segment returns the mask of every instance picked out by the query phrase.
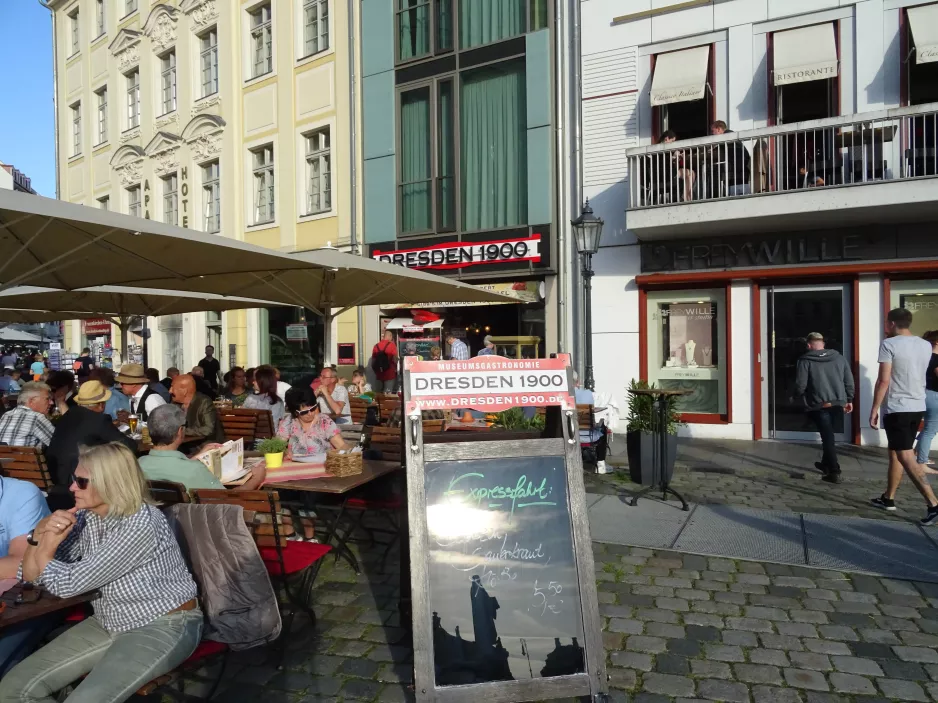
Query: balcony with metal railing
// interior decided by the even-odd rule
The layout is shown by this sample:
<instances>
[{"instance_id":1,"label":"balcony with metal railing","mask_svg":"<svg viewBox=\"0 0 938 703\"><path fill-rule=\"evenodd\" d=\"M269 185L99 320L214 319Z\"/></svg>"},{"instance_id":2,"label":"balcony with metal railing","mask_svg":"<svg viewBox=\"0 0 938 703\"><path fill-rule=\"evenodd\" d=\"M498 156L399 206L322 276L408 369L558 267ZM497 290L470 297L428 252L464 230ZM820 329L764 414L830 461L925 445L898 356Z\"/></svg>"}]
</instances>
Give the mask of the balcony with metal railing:
<instances>
[{"instance_id":1,"label":"balcony with metal railing","mask_svg":"<svg viewBox=\"0 0 938 703\"><path fill-rule=\"evenodd\" d=\"M857 114L628 149L629 201L626 224L641 240L672 239L703 235L836 227L875 222L938 220L938 103Z\"/></svg>"}]
</instances>

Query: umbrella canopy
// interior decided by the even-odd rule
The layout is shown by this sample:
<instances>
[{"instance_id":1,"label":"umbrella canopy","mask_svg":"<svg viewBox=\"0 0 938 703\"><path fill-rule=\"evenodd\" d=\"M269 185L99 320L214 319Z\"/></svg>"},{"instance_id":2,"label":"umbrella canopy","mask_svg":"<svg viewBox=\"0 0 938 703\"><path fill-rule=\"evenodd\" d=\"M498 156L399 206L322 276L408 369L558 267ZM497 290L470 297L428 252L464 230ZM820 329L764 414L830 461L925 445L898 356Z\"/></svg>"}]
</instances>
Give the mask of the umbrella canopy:
<instances>
[{"instance_id":1,"label":"umbrella canopy","mask_svg":"<svg viewBox=\"0 0 938 703\"><path fill-rule=\"evenodd\" d=\"M7 328L2 328L0 331L0 342L6 343L9 342L19 342L37 344L44 341L48 341L34 334L20 330Z\"/></svg>"},{"instance_id":2,"label":"umbrella canopy","mask_svg":"<svg viewBox=\"0 0 938 703\"><path fill-rule=\"evenodd\" d=\"M0 290L19 285L34 285L69 290L105 285L127 285L251 298L304 306L322 315L327 307L343 309L366 304L395 303L419 303L449 300L456 302L507 302L505 297L448 279L331 250L320 250L287 255L224 237L34 195L0 190L0 248L6 256L0 264Z\"/></svg>"},{"instance_id":3,"label":"umbrella canopy","mask_svg":"<svg viewBox=\"0 0 938 703\"><path fill-rule=\"evenodd\" d=\"M203 293L114 286L104 286L78 289L73 291L29 286L19 286L0 292L0 320L4 309L34 306L57 316L53 319L71 319L72 311L79 310L78 317L91 315L118 316L135 316L139 315L160 316L205 311L219 311L278 306L282 303L238 297L227 297Z\"/></svg>"},{"instance_id":4,"label":"umbrella canopy","mask_svg":"<svg viewBox=\"0 0 938 703\"><path fill-rule=\"evenodd\" d=\"M25 309L16 309L0 308L0 324L34 324L48 322L56 322L66 319L78 319L92 316L90 313L72 310L52 311L47 310Z\"/></svg>"}]
</instances>

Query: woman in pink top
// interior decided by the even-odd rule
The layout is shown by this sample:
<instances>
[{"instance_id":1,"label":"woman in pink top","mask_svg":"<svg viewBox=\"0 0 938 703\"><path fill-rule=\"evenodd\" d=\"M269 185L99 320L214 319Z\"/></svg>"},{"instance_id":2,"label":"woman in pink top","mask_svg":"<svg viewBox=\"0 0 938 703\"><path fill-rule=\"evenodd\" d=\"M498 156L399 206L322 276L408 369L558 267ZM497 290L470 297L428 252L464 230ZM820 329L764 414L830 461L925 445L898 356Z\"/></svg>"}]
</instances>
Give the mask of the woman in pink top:
<instances>
[{"instance_id":1,"label":"woman in pink top","mask_svg":"<svg viewBox=\"0 0 938 703\"><path fill-rule=\"evenodd\" d=\"M344 450L348 449L336 425L331 418L321 413L317 400L311 388L295 388L287 394L286 404L288 413L281 422L278 428L277 436L289 442L285 455L285 459L325 454L329 449Z\"/></svg>"}]
</instances>

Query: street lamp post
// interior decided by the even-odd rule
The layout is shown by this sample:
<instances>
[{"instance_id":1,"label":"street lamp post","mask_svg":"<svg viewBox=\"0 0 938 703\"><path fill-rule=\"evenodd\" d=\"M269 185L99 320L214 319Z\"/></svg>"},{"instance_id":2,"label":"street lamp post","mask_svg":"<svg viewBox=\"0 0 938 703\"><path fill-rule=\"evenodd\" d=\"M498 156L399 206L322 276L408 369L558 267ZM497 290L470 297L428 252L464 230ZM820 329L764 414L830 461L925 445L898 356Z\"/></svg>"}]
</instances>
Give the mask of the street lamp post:
<instances>
[{"instance_id":1,"label":"street lamp post","mask_svg":"<svg viewBox=\"0 0 938 703\"><path fill-rule=\"evenodd\" d=\"M595 390L592 353L591 282L593 276L592 263L592 256L598 252L604 221L594 215L587 198L580 216L571 222L574 230L577 250L582 260L582 272L584 280L584 287L585 303L584 308L585 326L585 377L584 386L590 390Z\"/></svg>"}]
</instances>

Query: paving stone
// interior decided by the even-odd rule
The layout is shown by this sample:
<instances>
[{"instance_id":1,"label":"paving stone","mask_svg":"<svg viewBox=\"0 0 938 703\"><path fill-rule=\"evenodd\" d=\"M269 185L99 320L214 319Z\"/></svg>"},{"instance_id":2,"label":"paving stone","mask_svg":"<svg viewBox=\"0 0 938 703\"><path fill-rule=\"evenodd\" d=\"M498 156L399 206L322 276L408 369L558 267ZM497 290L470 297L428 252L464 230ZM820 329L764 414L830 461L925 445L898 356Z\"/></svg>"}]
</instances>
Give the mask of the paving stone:
<instances>
[{"instance_id":1,"label":"paving stone","mask_svg":"<svg viewBox=\"0 0 938 703\"><path fill-rule=\"evenodd\" d=\"M831 658L834 668L841 672L871 676L884 676L882 668L876 661L868 659L846 656L835 656Z\"/></svg>"},{"instance_id":2,"label":"paving stone","mask_svg":"<svg viewBox=\"0 0 938 703\"><path fill-rule=\"evenodd\" d=\"M835 611L844 613L848 613L872 615L879 615L879 610L875 605L868 603L861 603L841 601L836 601L832 603Z\"/></svg>"},{"instance_id":3,"label":"paving stone","mask_svg":"<svg viewBox=\"0 0 938 703\"><path fill-rule=\"evenodd\" d=\"M896 644L901 644L900 640L894 632L889 631L876 628L863 628L858 631L861 638L866 641L875 643L891 645Z\"/></svg>"},{"instance_id":4,"label":"paving stone","mask_svg":"<svg viewBox=\"0 0 938 703\"><path fill-rule=\"evenodd\" d=\"M682 555L682 563L684 569L699 571L705 571L708 567L708 561L706 557L695 555Z\"/></svg>"},{"instance_id":5,"label":"paving stone","mask_svg":"<svg viewBox=\"0 0 938 703\"><path fill-rule=\"evenodd\" d=\"M747 604L747 597L744 592L736 591L735 592L717 593L714 594L714 600L718 602L731 604L741 606Z\"/></svg>"},{"instance_id":6,"label":"paving stone","mask_svg":"<svg viewBox=\"0 0 938 703\"><path fill-rule=\"evenodd\" d=\"M741 573L758 574L767 574L765 568L762 564L755 562L740 561L736 563L738 571Z\"/></svg>"},{"instance_id":7,"label":"paving stone","mask_svg":"<svg viewBox=\"0 0 938 703\"><path fill-rule=\"evenodd\" d=\"M688 659L677 655L669 654L660 654L656 657L654 669L656 673L679 675L683 676L690 673L690 668Z\"/></svg>"},{"instance_id":8,"label":"paving stone","mask_svg":"<svg viewBox=\"0 0 938 703\"><path fill-rule=\"evenodd\" d=\"M604 650L608 652L620 650L624 647L624 634L605 631L601 633Z\"/></svg>"},{"instance_id":9,"label":"paving stone","mask_svg":"<svg viewBox=\"0 0 938 703\"><path fill-rule=\"evenodd\" d=\"M748 651L749 661L755 664L759 664L786 667L790 665L789 659L787 653L781 650L759 649L752 649Z\"/></svg>"},{"instance_id":10,"label":"paving stone","mask_svg":"<svg viewBox=\"0 0 938 703\"><path fill-rule=\"evenodd\" d=\"M853 629L842 625L822 625L817 628L821 636L826 639L841 641L858 641L859 637Z\"/></svg>"},{"instance_id":11,"label":"paving stone","mask_svg":"<svg viewBox=\"0 0 938 703\"><path fill-rule=\"evenodd\" d=\"M413 680L413 669L408 665L383 663L375 678L379 681L387 683L397 683L410 684Z\"/></svg>"},{"instance_id":12,"label":"paving stone","mask_svg":"<svg viewBox=\"0 0 938 703\"><path fill-rule=\"evenodd\" d=\"M938 681L938 665L929 665L924 665L924 668L932 680ZM901 678L899 677L892 677L895 678Z\"/></svg>"},{"instance_id":13,"label":"paving stone","mask_svg":"<svg viewBox=\"0 0 938 703\"><path fill-rule=\"evenodd\" d=\"M711 644L705 644L705 657L718 661L735 662L744 662L745 658L741 648L737 646L731 646Z\"/></svg>"},{"instance_id":14,"label":"paving stone","mask_svg":"<svg viewBox=\"0 0 938 703\"><path fill-rule=\"evenodd\" d=\"M929 700L921 686L917 683L905 680L884 678L877 679L877 684L885 697L896 700L911 701L919 701L924 702Z\"/></svg>"},{"instance_id":15,"label":"paving stone","mask_svg":"<svg viewBox=\"0 0 938 703\"><path fill-rule=\"evenodd\" d=\"M883 629L918 632L920 628L915 622L910 620L885 616L877 616L872 618L876 625Z\"/></svg>"},{"instance_id":16,"label":"paving stone","mask_svg":"<svg viewBox=\"0 0 938 703\"><path fill-rule=\"evenodd\" d=\"M724 701L731 703L749 703L749 692L747 687L743 684L714 679L705 679L698 682L699 691L701 696L709 700Z\"/></svg>"},{"instance_id":17,"label":"paving stone","mask_svg":"<svg viewBox=\"0 0 938 703\"><path fill-rule=\"evenodd\" d=\"M803 650L803 646L798 638L784 635L776 635L764 634L759 636L763 647L771 649L779 649L799 651Z\"/></svg>"},{"instance_id":18,"label":"paving stone","mask_svg":"<svg viewBox=\"0 0 938 703\"><path fill-rule=\"evenodd\" d=\"M834 690L839 693L853 694L872 695L876 693L876 689L872 682L868 679L858 675L835 672L830 675L830 683Z\"/></svg>"},{"instance_id":19,"label":"paving stone","mask_svg":"<svg viewBox=\"0 0 938 703\"><path fill-rule=\"evenodd\" d=\"M887 660L880 661L885 678L926 681L929 677L922 665L916 663Z\"/></svg>"},{"instance_id":20,"label":"paving stone","mask_svg":"<svg viewBox=\"0 0 938 703\"><path fill-rule=\"evenodd\" d=\"M798 652L794 651L789 653L793 667L805 669L809 669L821 671L831 671L833 667L829 658L827 655L809 652Z\"/></svg>"},{"instance_id":21,"label":"paving stone","mask_svg":"<svg viewBox=\"0 0 938 703\"><path fill-rule=\"evenodd\" d=\"M773 633L774 631L772 624L769 620L765 620L748 617L739 618L733 617L726 618L726 626L733 629L752 632Z\"/></svg>"},{"instance_id":22,"label":"paving stone","mask_svg":"<svg viewBox=\"0 0 938 703\"><path fill-rule=\"evenodd\" d=\"M901 631L899 636L904 644L912 646L929 647L938 647L938 636L931 634L916 632Z\"/></svg>"},{"instance_id":23,"label":"paving stone","mask_svg":"<svg viewBox=\"0 0 938 703\"><path fill-rule=\"evenodd\" d=\"M812 589L805 592L806 597L812 599L833 601L839 599L838 592L836 591L824 589Z\"/></svg>"},{"instance_id":24,"label":"paving stone","mask_svg":"<svg viewBox=\"0 0 938 703\"><path fill-rule=\"evenodd\" d=\"M608 630L614 632L635 635L641 634L644 629L644 623L640 621L620 618L613 618L609 621Z\"/></svg>"},{"instance_id":25,"label":"paving stone","mask_svg":"<svg viewBox=\"0 0 938 703\"><path fill-rule=\"evenodd\" d=\"M790 618L796 622L801 622L815 624L826 624L830 621L828 616L825 612L797 609L793 609L789 611Z\"/></svg>"},{"instance_id":26,"label":"paving stone","mask_svg":"<svg viewBox=\"0 0 938 703\"><path fill-rule=\"evenodd\" d=\"M890 646L874 643L857 641L849 644L850 648L854 655L862 658L885 659L896 659L898 658Z\"/></svg>"},{"instance_id":27,"label":"paving stone","mask_svg":"<svg viewBox=\"0 0 938 703\"><path fill-rule=\"evenodd\" d=\"M830 622L835 625L843 625L855 628L868 628L874 626L874 621L869 615L865 615L850 613L835 612L828 616Z\"/></svg>"},{"instance_id":28,"label":"paving stone","mask_svg":"<svg viewBox=\"0 0 938 703\"><path fill-rule=\"evenodd\" d=\"M666 641L662 638L637 635L627 637L626 646L627 650L648 653L660 653L666 651Z\"/></svg>"},{"instance_id":29,"label":"paving stone","mask_svg":"<svg viewBox=\"0 0 938 703\"><path fill-rule=\"evenodd\" d=\"M701 590L709 593L715 591L724 592L728 590L728 584L724 582L700 579L694 582L695 589Z\"/></svg>"},{"instance_id":30,"label":"paving stone","mask_svg":"<svg viewBox=\"0 0 938 703\"><path fill-rule=\"evenodd\" d=\"M732 679L733 675L729 664L708 660L695 660L690 660L691 672L694 676L710 678Z\"/></svg>"},{"instance_id":31,"label":"paving stone","mask_svg":"<svg viewBox=\"0 0 938 703\"><path fill-rule=\"evenodd\" d=\"M813 625L805 623L777 622L775 625L779 634L800 637L818 638L818 634L817 630Z\"/></svg>"},{"instance_id":32,"label":"paving stone","mask_svg":"<svg viewBox=\"0 0 938 703\"><path fill-rule=\"evenodd\" d=\"M715 626L706 626L694 624L688 624L685 629L687 639L705 642L719 642L721 639L721 633L719 628ZM686 623L688 616L685 616Z\"/></svg>"},{"instance_id":33,"label":"paving stone","mask_svg":"<svg viewBox=\"0 0 938 703\"><path fill-rule=\"evenodd\" d=\"M711 599L711 594L707 590L703 590L698 588L692 589L675 589L675 596L690 601L706 601Z\"/></svg>"},{"instance_id":34,"label":"paving stone","mask_svg":"<svg viewBox=\"0 0 938 703\"><path fill-rule=\"evenodd\" d=\"M684 638L686 635L684 627L680 626L654 622L648 622L645 628L645 635L668 638Z\"/></svg>"},{"instance_id":35,"label":"paving stone","mask_svg":"<svg viewBox=\"0 0 938 703\"><path fill-rule=\"evenodd\" d=\"M796 688L800 688L823 691L829 691L829 686L827 681L822 673L815 671L801 669L787 668L784 671L785 679L789 686Z\"/></svg>"},{"instance_id":36,"label":"paving stone","mask_svg":"<svg viewBox=\"0 0 938 703\"><path fill-rule=\"evenodd\" d=\"M606 604L599 606L599 612L601 616L606 617L624 619L632 618L631 617L633 610L632 606L615 604L611 605Z\"/></svg>"},{"instance_id":37,"label":"paving stone","mask_svg":"<svg viewBox=\"0 0 938 703\"><path fill-rule=\"evenodd\" d=\"M341 695L348 698L367 700L373 700L378 694L383 685L376 682L359 679L348 679L341 690Z\"/></svg>"},{"instance_id":38,"label":"paving stone","mask_svg":"<svg viewBox=\"0 0 938 703\"><path fill-rule=\"evenodd\" d=\"M938 663L938 654L935 650L923 647L897 646L893 646L893 650L902 661L924 663Z\"/></svg>"},{"instance_id":39,"label":"paving stone","mask_svg":"<svg viewBox=\"0 0 938 703\"><path fill-rule=\"evenodd\" d=\"M635 688L637 683L637 675L634 670L628 669L609 668L607 671L610 685L617 688L628 689L630 690Z\"/></svg>"},{"instance_id":40,"label":"paving stone","mask_svg":"<svg viewBox=\"0 0 938 703\"><path fill-rule=\"evenodd\" d=\"M332 653L341 657L360 657L366 654L375 644L356 640L339 640L335 647L333 648Z\"/></svg>"},{"instance_id":41,"label":"paving stone","mask_svg":"<svg viewBox=\"0 0 938 703\"><path fill-rule=\"evenodd\" d=\"M733 668L736 674L737 679L744 682L756 684L774 684L781 685L783 681L779 668L775 666L752 664L736 664Z\"/></svg>"},{"instance_id":42,"label":"paving stone","mask_svg":"<svg viewBox=\"0 0 938 703\"><path fill-rule=\"evenodd\" d=\"M765 686L755 686L752 690L752 695L754 703L803 703L801 696L796 690L787 688L781 688Z\"/></svg>"},{"instance_id":43,"label":"paving stone","mask_svg":"<svg viewBox=\"0 0 938 703\"><path fill-rule=\"evenodd\" d=\"M340 674L370 679L374 677L380 667L378 663L368 659L345 659L338 669L338 673Z\"/></svg>"},{"instance_id":44,"label":"paving stone","mask_svg":"<svg viewBox=\"0 0 938 703\"><path fill-rule=\"evenodd\" d=\"M737 575L736 580L739 583L745 583L766 586L770 586L771 580L769 576L762 574L755 574L741 573Z\"/></svg>"},{"instance_id":45,"label":"paving stone","mask_svg":"<svg viewBox=\"0 0 938 703\"><path fill-rule=\"evenodd\" d=\"M391 685L384 688L381 692L378 698L378 703L412 703L416 700L414 693L404 686L396 685ZM304 703L304 701L299 702Z\"/></svg>"},{"instance_id":46,"label":"paving stone","mask_svg":"<svg viewBox=\"0 0 938 703\"><path fill-rule=\"evenodd\" d=\"M764 595L752 594L749 598L751 604L755 606L761 606L779 608L788 610L793 609L800 608L801 604L800 598L783 597L772 595Z\"/></svg>"},{"instance_id":47,"label":"paving stone","mask_svg":"<svg viewBox=\"0 0 938 703\"><path fill-rule=\"evenodd\" d=\"M672 654L691 658L699 656L701 652L701 645L698 641L686 639L671 639L667 641L667 651Z\"/></svg>"},{"instance_id":48,"label":"paving stone","mask_svg":"<svg viewBox=\"0 0 938 703\"><path fill-rule=\"evenodd\" d=\"M634 617L639 620L659 622L670 624L677 624L679 621L677 613L673 611L660 609L638 609L635 613Z\"/></svg>"},{"instance_id":49,"label":"paving stone","mask_svg":"<svg viewBox=\"0 0 938 703\"><path fill-rule=\"evenodd\" d=\"M293 691L305 691L311 684L314 677L307 672L299 671L283 671L267 683L269 687L282 690Z\"/></svg>"},{"instance_id":50,"label":"paving stone","mask_svg":"<svg viewBox=\"0 0 938 703\"><path fill-rule=\"evenodd\" d=\"M840 591L840 599L846 602L866 603L875 604L879 602L877 595L870 593L855 591Z\"/></svg>"},{"instance_id":51,"label":"paving stone","mask_svg":"<svg viewBox=\"0 0 938 703\"><path fill-rule=\"evenodd\" d=\"M653 666L653 661L650 655L632 652L619 651L612 653L611 658L612 664L618 667L633 669L647 672L652 670Z\"/></svg>"},{"instance_id":52,"label":"paving stone","mask_svg":"<svg viewBox=\"0 0 938 703\"><path fill-rule=\"evenodd\" d=\"M645 691L671 696L693 696L696 690L694 680L687 677L652 673L649 673L643 676L642 684Z\"/></svg>"},{"instance_id":53,"label":"paving stone","mask_svg":"<svg viewBox=\"0 0 938 703\"><path fill-rule=\"evenodd\" d=\"M633 703L671 703L671 699L670 696L643 692L636 695L633 699Z\"/></svg>"},{"instance_id":54,"label":"paving stone","mask_svg":"<svg viewBox=\"0 0 938 703\"><path fill-rule=\"evenodd\" d=\"M832 603L828 601L806 598L802 603L803 608L807 610L819 611L828 613L835 612Z\"/></svg>"},{"instance_id":55,"label":"paving stone","mask_svg":"<svg viewBox=\"0 0 938 703\"><path fill-rule=\"evenodd\" d=\"M330 637L356 640L362 637L368 626L362 624L343 622L332 627L327 630L326 634Z\"/></svg>"},{"instance_id":56,"label":"paving stone","mask_svg":"<svg viewBox=\"0 0 938 703\"><path fill-rule=\"evenodd\" d=\"M806 691L805 695L808 703L849 703L850 698L830 693L815 691Z\"/></svg>"},{"instance_id":57,"label":"paving stone","mask_svg":"<svg viewBox=\"0 0 938 703\"><path fill-rule=\"evenodd\" d=\"M710 558L708 561L709 570L717 572L734 573L737 571L735 563L731 560L724 559Z\"/></svg>"},{"instance_id":58,"label":"paving stone","mask_svg":"<svg viewBox=\"0 0 938 703\"><path fill-rule=\"evenodd\" d=\"M851 651L849 647L846 643L837 641L818 639L806 638L802 640L808 651L821 654L834 655L850 655Z\"/></svg>"},{"instance_id":59,"label":"paving stone","mask_svg":"<svg viewBox=\"0 0 938 703\"><path fill-rule=\"evenodd\" d=\"M317 654L307 659L306 668L314 674L323 675L332 675L345 660L341 657L323 654Z\"/></svg>"},{"instance_id":60,"label":"paving stone","mask_svg":"<svg viewBox=\"0 0 938 703\"><path fill-rule=\"evenodd\" d=\"M717 615L702 613L693 612L683 614L683 620L689 631L690 625L705 627L722 628L724 625L724 618Z\"/></svg>"},{"instance_id":61,"label":"paving stone","mask_svg":"<svg viewBox=\"0 0 938 703\"><path fill-rule=\"evenodd\" d=\"M657 577L654 580L654 585L665 586L673 588L692 589L692 580L690 579L667 577ZM648 573L647 569L642 572L644 573Z\"/></svg>"},{"instance_id":62,"label":"paving stone","mask_svg":"<svg viewBox=\"0 0 938 703\"><path fill-rule=\"evenodd\" d=\"M912 607L901 605L896 605L880 604L879 609L887 616L905 619L917 619L919 616L918 610Z\"/></svg>"},{"instance_id":63,"label":"paving stone","mask_svg":"<svg viewBox=\"0 0 938 703\"><path fill-rule=\"evenodd\" d=\"M788 586L805 589L812 589L816 588L816 582L809 578L790 576L777 576L772 579L772 585L783 586Z\"/></svg>"},{"instance_id":64,"label":"paving stone","mask_svg":"<svg viewBox=\"0 0 938 703\"><path fill-rule=\"evenodd\" d=\"M759 647L759 642L758 637L755 633L736 630L724 630L722 639L723 644L730 645L750 647Z\"/></svg>"}]
</instances>

